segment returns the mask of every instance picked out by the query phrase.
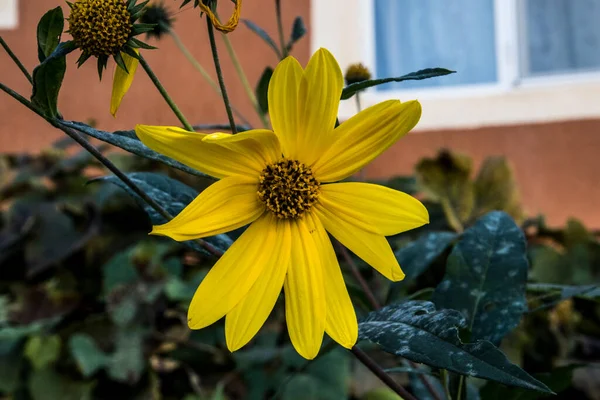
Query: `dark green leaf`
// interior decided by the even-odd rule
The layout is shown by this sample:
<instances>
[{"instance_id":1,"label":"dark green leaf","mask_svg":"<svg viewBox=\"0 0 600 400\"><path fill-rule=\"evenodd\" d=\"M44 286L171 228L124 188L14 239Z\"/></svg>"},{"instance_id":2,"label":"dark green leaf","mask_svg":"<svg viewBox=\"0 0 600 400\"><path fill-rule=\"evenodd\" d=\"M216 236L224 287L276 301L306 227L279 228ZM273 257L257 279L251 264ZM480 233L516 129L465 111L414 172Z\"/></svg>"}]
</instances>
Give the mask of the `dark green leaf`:
<instances>
[{"instance_id":1,"label":"dark green leaf","mask_svg":"<svg viewBox=\"0 0 600 400\"><path fill-rule=\"evenodd\" d=\"M256 95L260 111L264 114L268 113L268 89L270 80L273 74L273 69L270 67L266 67L257 85L256 90Z\"/></svg>"},{"instance_id":2,"label":"dark green leaf","mask_svg":"<svg viewBox=\"0 0 600 400\"><path fill-rule=\"evenodd\" d=\"M73 381L51 369L35 370L30 376L28 384L29 392L33 400L91 400L94 383L90 382L81 382Z\"/></svg>"},{"instance_id":3,"label":"dark green leaf","mask_svg":"<svg viewBox=\"0 0 600 400\"><path fill-rule=\"evenodd\" d=\"M37 31L38 56L40 63L42 62L53 52L60 42L60 38L64 28L64 20L62 8L59 6L50 10L43 15L38 24Z\"/></svg>"},{"instance_id":4,"label":"dark green leaf","mask_svg":"<svg viewBox=\"0 0 600 400\"><path fill-rule=\"evenodd\" d=\"M136 155L161 162L172 167L197 176L207 177L207 175L184 165L170 158L156 152L150 149L141 142L135 135L135 131L117 131L113 133L104 131L97 130L85 124L78 122L61 120L59 123L64 126L75 129L80 132L97 139L121 148Z\"/></svg>"},{"instance_id":5,"label":"dark green leaf","mask_svg":"<svg viewBox=\"0 0 600 400\"><path fill-rule=\"evenodd\" d=\"M483 340L499 343L504 336L518 325L523 313L527 310L525 292L528 269L525 238L521 230L507 213L496 211L487 214L478 220L474 226L465 231L448 258L446 274L434 293L433 300L438 308L447 308L461 311L467 319L472 341Z\"/></svg>"},{"instance_id":6,"label":"dark green leaf","mask_svg":"<svg viewBox=\"0 0 600 400\"><path fill-rule=\"evenodd\" d=\"M347 352L338 349L333 351L318 358L309 364L305 371L295 374L293 378L285 385L281 398L284 400L308 399L321 400L335 400L348 398L348 387L347 382L350 376L350 361ZM302 363L306 362L302 359Z\"/></svg>"},{"instance_id":7,"label":"dark green leaf","mask_svg":"<svg viewBox=\"0 0 600 400\"><path fill-rule=\"evenodd\" d=\"M359 338L367 339L380 345L385 351L431 367L445 369L461 374L496 381L511 386L517 386L544 392L551 392L546 386L509 361L503 353L487 340L463 345L458 336L459 329L465 327L466 321L459 311L451 310L435 310L433 303L421 301L410 301L405 303L392 305L371 313L359 323Z\"/></svg>"},{"instance_id":8,"label":"dark green leaf","mask_svg":"<svg viewBox=\"0 0 600 400\"><path fill-rule=\"evenodd\" d=\"M33 86L31 100L33 104L47 117L54 118L59 115L57 107L58 96L62 83L66 69L66 55L76 48L72 42L64 42L59 44L53 52L39 65L33 71Z\"/></svg>"},{"instance_id":9,"label":"dark green leaf","mask_svg":"<svg viewBox=\"0 0 600 400\"><path fill-rule=\"evenodd\" d=\"M251 30L267 43L274 51L279 59L282 57L279 49L275 42L269 35L266 31L251 21L246 19L242 19L242 22Z\"/></svg>"},{"instance_id":10,"label":"dark green leaf","mask_svg":"<svg viewBox=\"0 0 600 400\"><path fill-rule=\"evenodd\" d=\"M408 80L422 80L451 74L456 72L443 68L429 68L407 74L399 77L370 80L355 83L347 86L342 90L341 100L345 100L350 98L357 92L371 87L390 82L400 82Z\"/></svg>"},{"instance_id":11,"label":"dark green leaf","mask_svg":"<svg viewBox=\"0 0 600 400\"><path fill-rule=\"evenodd\" d=\"M75 334L69 340L69 349L80 371L84 377L91 377L95 372L104 367L108 364L109 358L104 352L98 348L93 338L85 334Z\"/></svg>"},{"instance_id":12,"label":"dark green leaf","mask_svg":"<svg viewBox=\"0 0 600 400\"><path fill-rule=\"evenodd\" d=\"M103 267L103 291L105 295L109 295L115 290L121 287L125 287L130 284L134 283L139 277L138 273L133 264L132 255L130 251L124 251L118 253L109 259L107 263Z\"/></svg>"},{"instance_id":13,"label":"dark green leaf","mask_svg":"<svg viewBox=\"0 0 600 400\"><path fill-rule=\"evenodd\" d=\"M291 35L289 40L287 44L287 49L289 53L295 43L306 35L307 30L302 18L299 16L294 19Z\"/></svg>"},{"instance_id":14,"label":"dark green leaf","mask_svg":"<svg viewBox=\"0 0 600 400\"><path fill-rule=\"evenodd\" d=\"M13 392L19 386L19 376L24 363L23 362L24 360L22 350L22 340L16 339L12 339L10 340L0 340L0 392L9 393Z\"/></svg>"},{"instance_id":15,"label":"dark green leaf","mask_svg":"<svg viewBox=\"0 0 600 400\"><path fill-rule=\"evenodd\" d=\"M536 400L548 397L546 395L536 392L529 391L518 388L512 388L493 382L489 382L480 390L481 400ZM556 368L548 373L539 373L533 376L549 386L549 388L556 393L559 393L571 386L573 371L580 365L571 365Z\"/></svg>"},{"instance_id":16,"label":"dark green leaf","mask_svg":"<svg viewBox=\"0 0 600 400\"><path fill-rule=\"evenodd\" d=\"M144 333L138 328L127 330L123 330L118 333L115 351L110 360L109 364L108 373L111 378L118 381L133 384L137 382L140 378L145 366L143 355L143 345Z\"/></svg>"},{"instance_id":17,"label":"dark green leaf","mask_svg":"<svg viewBox=\"0 0 600 400\"><path fill-rule=\"evenodd\" d=\"M561 300L573 297L578 297L591 298L600 297L600 286L596 285L585 285L579 286L561 285L553 284L531 283L527 285L527 290L533 292L543 293L556 292Z\"/></svg>"},{"instance_id":18,"label":"dark green leaf","mask_svg":"<svg viewBox=\"0 0 600 400\"><path fill-rule=\"evenodd\" d=\"M529 312L533 312L553 306L566 299L577 297L591 299L600 298L600 286L596 285L585 285L577 286L550 284L543 284L531 283L527 285L527 290L539 294L535 299L530 301L530 308Z\"/></svg>"},{"instance_id":19,"label":"dark green leaf","mask_svg":"<svg viewBox=\"0 0 600 400\"><path fill-rule=\"evenodd\" d=\"M27 243L25 247L25 258L28 265L27 270L28 276L33 276L44 271L51 266L59 262L67 257L77 249L77 245L81 238L81 234L76 230L72 219L62 212L57 209L56 204L47 202L21 206L24 212L32 212L35 219L35 223L32 234L32 240Z\"/></svg>"},{"instance_id":20,"label":"dark green leaf","mask_svg":"<svg viewBox=\"0 0 600 400\"><path fill-rule=\"evenodd\" d=\"M144 172L138 173L131 173L127 175L137 186L152 198L172 215L177 215L192 201L196 198L198 194L195 190L180 182L161 174ZM105 181L113 183L127 191L147 213L153 225L163 224L167 221L151 207L147 204L125 184L115 176L108 176L95 180ZM232 241L226 234L221 234L214 236L203 239L224 253L231 246ZM187 241L183 243L200 252L207 254L207 251L194 241Z\"/></svg>"},{"instance_id":21,"label":"dark green leaf","mask_svg":"<svg viewBox=\"0 0 600 400\"><path fill-rule=\"evenodd\" d=\"M448 248L453 241L457 238L457 234L450 232L431 232L422 236L418 239L410 243L404 247L396 251L395 255L399 263L406 275L406 279L415 279L428 268L430 264Z\"/></svg>"}]
</instances>

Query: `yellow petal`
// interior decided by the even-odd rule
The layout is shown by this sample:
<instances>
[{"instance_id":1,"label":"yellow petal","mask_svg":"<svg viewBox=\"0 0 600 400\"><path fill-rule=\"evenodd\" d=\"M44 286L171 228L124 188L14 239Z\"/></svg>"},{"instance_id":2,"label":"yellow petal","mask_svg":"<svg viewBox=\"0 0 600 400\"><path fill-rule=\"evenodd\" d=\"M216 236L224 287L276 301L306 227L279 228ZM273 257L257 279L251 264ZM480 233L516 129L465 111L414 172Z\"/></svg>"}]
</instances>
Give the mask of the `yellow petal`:
<instances>
[{"instance_id":1,"label":"yellow petal","mask_svg":"<svg viewBox=\"0 0 600 400\"><path fill-rule=\"evenodd\" d=\"M136 57L132 57L125 53L121 53L124 62L128 72L125 71L117 65L115 69L110 106L110 111L113 117L117 115L116 114L123 98L129 89L132 83L139 61ZM139 55L139 50L135 49L133 50Z\"/></svg>"},{"instance_id":2,"label":"yellow petal","mask_svg":"<svg viewBox=\"0 0 600 400\"><path fill-rule=\"evenodd\" d=\"M229 133L215 133L204 136L203 141L211 144L215 144L251 158L261 169L267 164L272 163L280 159L282 154L278 138L273 131L262 129L256 129L238 133L234 135Z\"/></svg>"},{"instance_id":3,"label":"yellow petal","mask_svg":"<svg viewBox=\"0 0 600 400\"><path fill-rule=\"evenodd\" d=\"M166 224L154 226L151 234L166 236L178 241L190 240L215 235L236 229L254 221L264 212L264 206L260 201L257 194L257 179L240 176L232 176L221 180L213 184L206 189L174 218Z\"/></svg>"},{"instance_id":4,"label":"yellow petal","mask_svg":"<svg viewBox=\"0 0 600 400\"><path fill-rule=\"evenodd\" d=\"M300 219L291 223L292 246L290 264L284 286L285 290L286 322L291 341L297 352L306 359L313 359L318 354L323 338L326 316L326 305L322 267L316 243L304 220Z\"/></svg>"},{"instance_id":5,"label":"yellow petal","mask_svg":"<svg viewBox=\"0 0 600 400\"><path fill-rule=\"evenodd\" d=\"M212 268L196 290L188 310L188 324L191 329L200 329L214 323L235 307L246 295L259 276L272 261L270 252L265 251L265 247L271 245L276 239L276 231L273 226L271 216L266 215L251 224L248 228Z\"/></svg>"},{"instance_id":6,"label":"yellow petal","mask_svg":"<svg viewBox=\"0 0 600 400\"><path fill-rule=\"evenodd\" d=\"M421 202L408 194L379 185L355 182L322 185L319 201L337 217L362 229L386 236L394 235L423 225L429 222L428 211Z\"/></svg>"},{"instance_id":7,"label":"yellow petal","mask_svg":"<svg viewBox=\"0 0 600 400\"><path fill-rule=\"evenodd\" d=\"M275 304L282 289L290 259L291 245L291 233L289 221L275 219L271 213L272 225L268 228L276 230L274 243L269 243L270 255L264 270L245 297L227 314L225 325L226 342L229 350L233 352L247 344L260 329L268 317Z\"/></svg>"},{"instance_id":8,"label":"yellow petal","mask_svg":"<svg viewBox=\"0 0 600 400\"><path fill-rule=\"evenodd\" d=\"M318 251L321 256L321 260L323 269L323 277L326 284L326 320L325 331L329 336L343 347L350 348L356 343L358 335L358 325L355 311L348 293L333 246L319 218L312 213L307 216L307 223L314 236Z\"/></svg>"},{"instance_id":9,"label":"yellow petal","mask_svg":"<svg viewBox=\"0 0 600 400\"><path fill-rule=\"evenodd\" d=\"M303 69L295 58L290 56L281 61L275 69L270 81L268 91L268 101L269 113L273 129L280 140L283 151L286 157L298 159L297 148L297 141L302 133L300 127L300 102L299 95L300 85L303 74Z\"/></svg>"},{"instance_id":10,"label":"yellow petal","mask_svg":"<svg viewBox=\"0 0 600 400\"><path fill-rule=\"evenodd\" d=\"M337 116L340 98L344 82L341 70L336 60L328 50L320 48L311 58L306 68L300 88L300 98L303 103L300 119L302 126L302 134L298 139L298 149L300 160L305 164L310 165L326 152L334 140L333 130Z\"/></svg>"},{"instance_id":11,"label":"yellow petal","mask_svg":"<svg viewBox=\"0 0 600 400\"><path fill-rule=\"evenodd\" d=\"M319 203L314 208L316 214L324 225L325 229L355 254L387 278L393 281L397 281L402 280L405 276L400 267L386 238L382 235L373 232L374 228L367 230L361 228L340 218L335 214L335 210L331 210L324 205Z\"/></svg>"},{"instance_id":12,"label":"yellow petal","mask_svg":"<svg viewBox=\"0 0 600 400\"><path fill-rule=\"evenodd\" d=\"M137 125L135 129L136 134L144 144L153 150L172 158L192 168L218 178L235 175L243 175L257 178L268 162L273 162L274 154L280 154L279 145L275 136L270 130L253 130L240 133L240 139L228 139L228 134L209 134L187 131L177 127L172 127Z\"/></svg>"},{"instance_id":13,"label":"yellow petal","mask_svg":"<svg viewBox=\"0 0 600 400\"><path fill-rule=\"evenodd\" d=\"M335 129L333 134L337 138L326 153L313 165L313 171L318 179L322 182L334 182L346 178L362 168L378 156L414 127L420 118L421 112L420 102L412 101L401 103L395 99L377 104L362 111L345 122Z\"/></svg>"}]
</instances>

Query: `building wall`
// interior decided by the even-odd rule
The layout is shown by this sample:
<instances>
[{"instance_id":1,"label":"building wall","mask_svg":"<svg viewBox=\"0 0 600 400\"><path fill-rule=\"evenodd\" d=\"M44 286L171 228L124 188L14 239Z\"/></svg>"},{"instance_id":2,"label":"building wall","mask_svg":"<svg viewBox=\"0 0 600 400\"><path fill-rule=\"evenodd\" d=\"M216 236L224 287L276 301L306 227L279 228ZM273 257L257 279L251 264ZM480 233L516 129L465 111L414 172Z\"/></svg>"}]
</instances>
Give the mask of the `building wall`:
<instances>
[{"instance_id":1,"label":"building wall","mask_svg":"<svg viewBox=\"0 0 600 400\"><path fill-rule=\"evenodd\" d=\"M178 121L140 67L132 86L122 103L116 119L108 113L114 64L112 59L102 81L98 81L95 59L91 59L78 70L76 64L80 51L76 51L67 56L68 69L59 98L59 108L66 119L85 121L93 118L102 130L131 129L136 123L178 125ZM158 41L148 41L160 49L143 52L147 61L184 114L193 123L227 122L226 114L221 100L177 48L170 36ZM11 152L43 148L62 135L5 93L0 93L0 152ZM61 5L66 17L69 9L64 0L19 0L19 23L16 30L0 30L1 35L31 71L37 63L36 26L42 15L51 8ZM205 18L199 18L200 11L188 5L179 10L182 1L164 0L175 16L175 29L187 48L216 80L209 44ZM266 66L275 67L278 61L273 51L241 22L238 27L229 37L251 84L255 86ZM222 40L218 39L222 65L229 95L235 107L258 126L258 120L230 61ZM242 16L253 21L271 34L273 38L278 39L273 0L248 0L243 3ZM4 51L0 51L0 80L27 97L31 96L31 86ZM302 16L309 30L309 0L283 1L283 28L289 33L295 16ZM293 54L305 65L309 54L309 41L305 38L294 47ZM221 1L219 12L223 19L228 18L232 9L230 1ZM65 33L62 40L67 40L71 37Z\"/></svg>"},{"instance_id":2,"label":"building wall","mask_svg":"<svg viewBox=\"0 0 600 400\"><path fill-rule=\"evenodd\" d=\"M372 178L411 173L416 162L424 156L432 156L441 148L449 148L473 156L477 168L484 158L491 155L505 155L513 163L525 206L530 215L545 213L550 224L563 224L569 216L577 216L593 227L600 228L600 186L597 175L600 160L596 154L600 146L600 119L543 124L491 127L463 130L416 131L404 138L370 166L368 172ZM98 81L95 64L89 63L77 70L75 63L78 53L69 55L67 75L59 99L60 110L67 119L86 121L93 118L102 130L130 129L136 123L178 125L178 122L144 73L138 73L131 89L125 98L116 119L109 114L112 68L111 64L103 81ZM225 122L226 116L220 99L177 49L169 36L157 43L160 51L146 51L144 55L187 118L195 123ZM47 146L62 135L7 95L0 94L0 152L36 151ZM0 32L30 70L37 64L35 29L37 22L45 11L63 2L56 0L19 0L19 24L17 29ZM209 72L214 75L204 20L200 20L197 11L188 6L180 11L176 2L167 2L176 15L175 28L184 43ZM241 23L230 37L251 83L256 85L265 65L276 66L277 59L271 50ZM228 91L235 105L258 126L258 121L222 45L219 41ZM273 0L247 0L243 5L242 16L257 23L277 39ZM0 52L0 80L28 97L31 89L27 82L5 53ZM283 1L284 24L289 30L295 16L302 15L310 33L309 0ZM292 52L305 65L310 52L308 40L303 39ZM224 17L231 10L227 3L220 12Z\"/></svg>"}]
</instances>

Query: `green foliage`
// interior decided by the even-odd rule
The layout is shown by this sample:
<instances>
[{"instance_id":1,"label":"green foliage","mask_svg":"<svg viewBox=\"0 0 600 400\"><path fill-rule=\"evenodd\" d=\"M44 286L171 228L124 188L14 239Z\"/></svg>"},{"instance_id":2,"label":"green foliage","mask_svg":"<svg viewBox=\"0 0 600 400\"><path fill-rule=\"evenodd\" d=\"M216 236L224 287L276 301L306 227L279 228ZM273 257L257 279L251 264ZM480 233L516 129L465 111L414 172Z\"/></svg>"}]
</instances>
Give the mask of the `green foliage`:
<instances>
[{"instance_id":1,"label":"green foliage","mask_svg":"<svg viewBox=\"0 0 600 400\"><path fill-rule=\"evenodd\" d=\"M28 388L33 400L91 400L94 386L94 382L80 382L72 380L50 369L41 369L32 373L28 382Z\"/></svg>"},{"instance_id":2,"label":"green foliage","mask_svg":"<svg viewBox=\"0 0 600 400\"><path fill-rule=\"evenodd\" d=\"M40 20L37 27L38 58L41 64L53 52L60 42L60 40L64 27L64 20L62 8L59 6L45 13Z\"/></svg>"},{"instance_id":3,"label":"green foliage","mask_svg":"<svg viewBox=\"0 0 600 400\"><path fill-rule=\"evenodd\" d=\"M282 56L280 50L276 43L266 31L262 28L253 22L247 19L240 19L246 26L249 29L264 41L275 53L280 60Z\"/></svg>"},{"instance_id":4,"label":"green foliage","mask_svg":"<svg viewBox=\"0 0 600 400\"><path fill-rule=\"evenodd\" d=\"M479 219L476 224L464 232L448 258L445 278L436 288L433 299L438 308L460 310L466 318L471 341L488 340L494 343L499 343L505 335L516 327L526 309L525 288L528 269L525 240L521 230L508 215L502 212L492 212Z\"/></svg>"},{"instance_id":5,"label":"green foliage","mask_svg":"<svg viewBox=\"0 0 600 400\"><path fill-rule=\"evenodd\" d=\"M69 340L69 349L82 375L87 378L91 376L100 369L105 367L109 363L109 358L103 351L99 349L93 338L86 334L74 334Z\"/></svg>"},{"instance_id":6,"label":"green foliage","mask_svg":"<svg viewBox=\"0 0 600 400\"><path fill-rule=\"evenodd\" d=\"M54 363L59 357L61 349L61 338L56 335L52 335L48 336L32 336L27 341L24 350L24 354L35 369L42 369Z\"/></svg>"},{"instance_id":7,"label":"green foliage","mask_svg":"<svg viewBox=\"0 0 600 400\"><path fill-rule=\"evenodd\" d=\"M398 77L369 80L351 84L345 87L342 92L341 97L342 100L346 100L352 97L358 92L371 87L391 82L400 82L408 80L422 80L451 74L456 72L443 68L427 68Z\"/></svg>"},{"instance_id":8,"label":"green foliage","mask_svg":"<svg viewBox=\"0 0 600 400\"><path fill-rule=\"evenodd\" d=\"M255 91L258 104L260 109L263 114L268 114L268 91L269 83L274 71L271 67L266 67L261 76L258 83Z\"/></svg>"},{"instance_id":9,"label":"green foliage","mask_svg":"<svg viewBox=\"0 0 600 400\"><path fill-rule=\"evenodd\" d=\"M307 34L307 29L302 18L298 16L294 20L289 40L286 46L288 52L292 50L294 44Z\"/></svg>"},{"instance_id":10,"label":"green foliage","mask_svg":"<svg viewBox=\"0 0 600 400\"><path fill-rule=\"evenodd\" d=\"M489 382L481 389L481 400L504 400L508 399L515 400L535 400L548 397L543 394L518 388L512 388L497 384L493 382ZM534 375L538 380L546 384L554 393L559 393L568 388L571 384L574 369L578 367L577 365L558 367L550 373L542 373Z\"/></svg>"},{"instance_id":11,"label":"green foliage","mask_svg":"<svg viewBox=\"0 0 600 400\"><path fill-rule=\"evenodd\" d=\"M33 71L33 86L31 100L32 104L40 110L42 114L49 118L57 117L59 114L57 106L58 96L66 70L66 55L75 49L73 42L65 42L59 44L49 56L39 65Z\"/></svg>"},{"instance_id":12,"label":"green foliage","mask_svg":"<svg viewBox=\"0 0 600 400\"><path fill-rule=\"evenodd\" d=\"M522 214L517 187L510 164L502 157L491 157L485 160L475 180L470 180L473 171L472 160L467 156L442 150L436 158L425 158L416 165L416 174L419 187L427 196L431 200L441 205L449 225L459 232L465 224L470 224L478 218L493 210L505 211L519 223L522 218Z\"/></svg>"},{"instance_id":13,"label":"green foliage","mask_svg":"<svg viewBox=\"0 0 600 400\"><path fill-rule=\"evenodd\" d=\"M519 367L509 362L505 355L488 341L481 341L470 343L463 343L459 337L459 329L466 328L466 322L461 313L455 310L436 310L432 302L410 301L405 303L391 305L371 313L359 323L359 337L378 344L386 351L413 361L426 364L433 367L444 369L464 375L491 380L512 386L516 386L546 392L551 392L546 386L532 377Z\"/></svg>"}]
</instances>

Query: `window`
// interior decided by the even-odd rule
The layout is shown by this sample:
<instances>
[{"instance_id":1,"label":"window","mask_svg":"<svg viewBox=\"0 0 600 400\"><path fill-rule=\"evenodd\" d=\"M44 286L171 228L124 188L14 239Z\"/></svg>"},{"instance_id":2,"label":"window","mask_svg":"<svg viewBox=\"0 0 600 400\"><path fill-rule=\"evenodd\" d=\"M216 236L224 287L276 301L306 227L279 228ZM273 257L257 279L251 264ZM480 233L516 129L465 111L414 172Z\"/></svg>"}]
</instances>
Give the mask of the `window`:
<instances>
[{"instance_id":1,"label":"window","mask_svg":"<svg viewBox=\"0 0 600 400\"><path fill-rule=\"evenodd\" d=\"M377 78L397 76L428 67L443 67L456 70L457 74L426 80L387 84L370 89L361 95L362 105L367 106L389 98L417 98L424 104L424 113L420 124L421 128L448 128L600 117L600 0L311 0L312 48L328 47L340 62L343 69L353 62L364 62ZM353 102L342 102L340 117L347 118L356 112Z\"/></svg>"},{"instance_id":2,"label":"window","mask_svg":"<svg viewBox=\"0 0 600 400\"><path fill-rule=\"evenodd\" d=\"M17 26L17 0L0 0L0 29L15 29Z\"/></svg>"},{"instance_id":3,"label":"window","mask_svg":"<svg viewBox=\"0 0 600 400\"><path fill-rule=\"evenodd\" d=\"M525 76L533 76L554 73L596 70L600 69L600 0L526 0L524 10L524 30L525 42L523 72Z\"/></svg>"},{"instance_id":4,"label":"window","mask_svg":"<svg viewBox=\"0 0 600 400\"><path fill-rule=\"evenodd\" d=\"M375 0L375 35L376 75L380 77L389 76L399 76L409 71L413 71L434 66L442 66L462 72L443 79L434 79L393 84L379 87L380 90L400 88L446 86L469 84L491 83L497 81L493 0L454 0L450 1L428 0Z\"/></svg>"}]
</instances>

